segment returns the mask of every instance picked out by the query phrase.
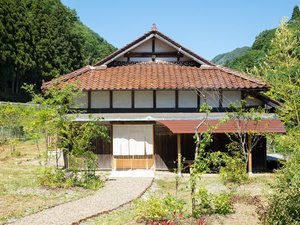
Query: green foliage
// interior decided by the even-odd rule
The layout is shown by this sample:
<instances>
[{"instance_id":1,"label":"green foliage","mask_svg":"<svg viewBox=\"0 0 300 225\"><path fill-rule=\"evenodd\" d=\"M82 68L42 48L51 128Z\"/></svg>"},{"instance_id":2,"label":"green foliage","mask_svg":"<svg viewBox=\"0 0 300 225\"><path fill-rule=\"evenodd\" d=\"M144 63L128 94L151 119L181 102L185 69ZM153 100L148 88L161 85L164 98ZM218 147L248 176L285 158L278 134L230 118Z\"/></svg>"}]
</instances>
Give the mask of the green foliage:
<instances>
[{"instance_id":1,"label":"green foliage","mask_svg":"<svg viewBox=\"0 0 300 225\"><path fill-rule=\"evenodd\" d=\"M222 166L220 169L220 176L224 183L227 184L239 184L237 185L244 183L248 180L248 177L246 171L246 167L245 162L242 158L238 157L226 157L225 164L225 166Z\"/></svg>"},{"instance_id":2,"label":"green foliage","mask_svg":"<svg viewBox=\"0 0 300 225\"><path fill-rule=\"evenodd\" d=\"M263 60L264 58L265 53L261 50L258 50L250 49L241 56L232 61L225 64L225 66L238 70L238 71L247 72L255 66L259 65Z\"/></svg>"},{"instance_id":3,"label":"green foliage","mask_svg":"<svg viewBox=\"0 0 300 225\"><path fill-rule=\"evenodd\" d=\"M136 212L136 216L137 220L142 221L149 221L166 219L168 215L168 210L161 198L153 196L152 196L145 200L141 200L137 201L135 206Z\"/></svg>"},{"instance_id":4,"label":"green foliage","mask_svg":"<svg viewBox=\"0 0 300 225\"><path fill-rule=\"evenodd\" d=\"M172 219L176 219L176 216L182 214L183 212L184 207L185 203L182 199L179 199L169 194L163 199L163 200L168 209L169 215L170 218L175 217Z\"/></svg>"},{"instance_id":5,"label":"green foliage","mask_svg":"<svg viewBox=\"0 0 300 225\"><path fill-rule=\"evenodd\" d=\"M270 30L266 30L260 33L256 38L252 46L252 50L260 50L264 52L265 52L269 49L271 42L272 39L274 38L276 29L272 29Z\"/></svg>"},{"instance_id":6,"label":"green foliage","mask_svg":"<svg viewBox=\"0 0 300 225\"><path fill-rule=\"evenodd\" d=\"M2 0L0 6L0 90L0 96L7 100L28 100L29 96L25 96L24 93L18 94L23 83L36 84L37 88L41 88L42 80L48 80L59 75L67 73L79 68L87 63L91 63L110 54L115 48L98 35L82 24L79 20L75 11L71 10L62 4L60 0L22 0L18 1L14 0ZM11 92L14 95L6 95ZM16 96L21 99L15 99Z\"/></svg>"},{"instance_id":7,"label":"green foliage","mask_svg":"<svg viewBox=\"0 0 300 225\"><path fill-rule=\"evenodd\" d=\"M227 193L222 193L218 195L213 195L208 193L208 191L204 188L200 188L197 193L196 196L196 205L195 209L193 213L193 217L198 218L199 218L205 215L208 215L216 213L225 215L233 212L233 210L232 195L231 195Z\"/></svg>"},{"instance_id":8,"label":"green foliage","mask_svg":"<svg viewBox=\"0 0 300 225\"><path fill-rule=\"evenodd\" d=\"M74 186L74 179L66 176L65 172L62 170L55 170L55 169L51 167L48 167L44 168L39 171L38 180L41 185L46 186L52 188L66 188Z\"/></svg>"},{"instance_id":9,"label":"green foliage","mask_svg":"<svg viewBox=\"0 0 300 225\"><path fill-rule=\"evenodd\" d=\"M138 200L135 204L135 211L136 217L138 221L150 221L171 220L177 220L179 215L182 214L185 203L183 200L178 199L173 196L169 195L165 196L167 197L161 198L160 198L156 196L151 196L147 199L143 200Z\"/></svg>"},{"instance_id":10,"label":"green foliage","mask_svg":"<svg viewBox=\"0 0 300 225\"><path fill-rule=\"evenodd\" d=\"M214 63L220 65L225 65L233 61L237 58L240 57L246 53L249 48L249 47L244 46L246 47L238 48L237 48L230 52L225 53L218 55L211 60Z\"/></svg>"},{"instance_id":11,"label":"green foliage","mask_svg":"<svg viewBox=\"0 0 300 225\"><path fill-rule=\"evenodd\" d=\"M63 188L78 187L82 187L87 189L91 189L95 190L98 189L104 185L104 181L100 177L85 171L83 174L78 175L78 171L73 171L75 170L70 171L59 169L55 169L52 167L45 167L39 171L38 180L41 185L52 188Z\"/></svg>"},{"instance_id":12,"label":"green foliage","mask_svg":"<svg viewBox=\"0 0 300 225\"><path fill-rule=\"evenodd\" d=\"M193 217L195 218L199 218L204 215L208 215L213 213L212 197L207 191L205 188L200 188L196 194L196 202L195 207L193 211Z\"/></svg>"},{"instance_id":13,"label":"green foliage","mask_svg":"<svg viewBox=\"0 0 300 225\"><path fill-rule=\"evenodd\" d=\"M283 169L278 173L277 182L274 188L274 192L269 199L269 205L264 213L262 213L261 218L263 224L288 224L292 225L296 224L300 224L300 162L300 151L296 151L292 156L287 162Z\"/></svg>"},{"instance_id":14,"label":"green foliage","mask_svg":"<svg viewBox=\"0 0 300 225\"><path fill-rule=\"evenodd\" d=\"M299 97L300 89L300 33L290 28L288 23L285 19L276 31L275 37L273 39L268 52L265 58L265 63L252 70L266 80L271 86L271 90L267 93L270 97L283 103L279 112L286 125L289 127L295 127L300 125L300 95Z\"/></svg>"},{"instance_id":15,"label":"green foliage","mask_svg":"<svg viewBox=\"0 0 300 225\"><path fill-rule=\"evenodd\" d=\"M225 215L233 212L232 195L225 193L221 193L223 194L216 195L213 200L214 208L215 213Z\"/></svg>"},{"instance_id":16,"label":"green foliage","mask_svg":"<svg viewBox=\"0 0 300 225\"><path fill-rule=\"evenodd\" d=\"M298 6L295 6L293 9L293 11L291 19L293 21L300 19L300 11Z\"/></svg>"}]
</instances>

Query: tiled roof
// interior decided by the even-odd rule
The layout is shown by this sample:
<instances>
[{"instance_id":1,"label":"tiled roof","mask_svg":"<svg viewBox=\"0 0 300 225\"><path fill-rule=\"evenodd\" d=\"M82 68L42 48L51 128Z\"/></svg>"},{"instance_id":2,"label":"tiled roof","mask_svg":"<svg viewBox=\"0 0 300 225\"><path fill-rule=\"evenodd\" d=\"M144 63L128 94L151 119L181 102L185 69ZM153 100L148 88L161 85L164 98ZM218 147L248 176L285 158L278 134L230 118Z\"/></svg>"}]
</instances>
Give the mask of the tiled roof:
<instances>
[{"instance_id":1,"label":"tiled roof","mask_svg":"<svg viewBox=\"0 0 300 225\"><path fill-rule=\"evenodd\" d=\"M200 67L185 66L162 62L148 62L146 63L141 63L124 66L110 67L101 66L99 67L95 67L87 66L81 69L60 77L58 81L61 86L72 83L77 83L79 89L84 90L153 90L192 89L205 89L209 90L224 89L230 90L241 89L252 89L267 90L268 86L263 81L235 71L225 67L204 65ZM47 88L53 81L44 83L43 88Z\"/></svg>"}]
</instances>

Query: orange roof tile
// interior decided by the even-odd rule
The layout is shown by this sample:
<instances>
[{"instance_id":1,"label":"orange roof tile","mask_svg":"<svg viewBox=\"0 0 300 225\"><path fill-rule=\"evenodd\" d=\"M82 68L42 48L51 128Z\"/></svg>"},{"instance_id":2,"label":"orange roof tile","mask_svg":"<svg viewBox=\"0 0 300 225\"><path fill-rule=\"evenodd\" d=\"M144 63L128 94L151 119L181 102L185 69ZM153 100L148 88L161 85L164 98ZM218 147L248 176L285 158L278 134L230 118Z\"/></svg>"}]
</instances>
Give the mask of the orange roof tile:
<instances>
[{"instance_id":1,"label":"orange roof tile","mask_svg":"<svg viewBox=\"0 0 300 225\"><path fill-rule=\"evenodd\" d=\"M242 89L251 89L268 90L268 85L261 80L241 73L225 67L205 65L200 67L184 66L171 63L161 62L148 62L146 63L142 63L132 64L124 66L108 67L103 66L95 67L88 66L58 78L60 86L73 83L77 83L79 89L84 90L166 90L203 89L212 90L225 89L229 90ZM46 88L54 82L52 81L43 84L43 88Z\"/></svg>"}]
</instances>

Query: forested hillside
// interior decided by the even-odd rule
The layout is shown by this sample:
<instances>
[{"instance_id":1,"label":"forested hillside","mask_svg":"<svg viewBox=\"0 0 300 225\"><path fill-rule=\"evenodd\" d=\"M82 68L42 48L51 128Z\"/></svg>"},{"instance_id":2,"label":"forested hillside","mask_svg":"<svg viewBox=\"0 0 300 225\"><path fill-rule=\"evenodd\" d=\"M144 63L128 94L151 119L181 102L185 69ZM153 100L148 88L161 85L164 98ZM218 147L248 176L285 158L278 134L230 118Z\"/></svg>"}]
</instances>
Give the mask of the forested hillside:
<instances>
[{"instance_id":1,"label":"forested hillside","mask_svg":"<svg viewBox=\"0 0 300 225\"><path fill-rule=\"evenodd\" d=\"M230 52L225 53L221 54L218 55L214 57L211 61L216 64L220 65L224 65L230 62L231 62L237 58L244 55L250 47L244 46L246 47L237 48Z\"/></svg>"},{"instance_id":2,"label":"forested hillside","mask_svg":"<svg viewBox=\"0 0 300 225\"><path fill-rule=\"evenodd\" d=\"M64 74L79 68L86 64L92 64L96 61L106 56L116 49L97 34L81 23L75 11L71 10L65 6L58 0L1 0L0 9L0 100L23 101L27 100L22 91L21 86L25 83L35 84L39 90L42 80L49 80L54 77Z\"/></svg>"},{"instance_id":3,"label":"forested hillside","mask_svg":"<svg viewBox=\"0 0 300 225\"><path fill-rule=\"evenodd\" d=\"M270 50L271 40L274 38L276 29L272 29L270 30L266 30L260 33L256 38L251 48L250 48L242 55L236 58L232 61L227 61L227 63L225 63L225 66L242 71L246 71L253 68L254 67L259 65L264 61L266 53ZM300 7L296 6L293 11L291 19L288 22L288 28L292 30L298 31L298 35L299 34L300 28L300 13L299 8Z\"/></svg>"}]
</instances>

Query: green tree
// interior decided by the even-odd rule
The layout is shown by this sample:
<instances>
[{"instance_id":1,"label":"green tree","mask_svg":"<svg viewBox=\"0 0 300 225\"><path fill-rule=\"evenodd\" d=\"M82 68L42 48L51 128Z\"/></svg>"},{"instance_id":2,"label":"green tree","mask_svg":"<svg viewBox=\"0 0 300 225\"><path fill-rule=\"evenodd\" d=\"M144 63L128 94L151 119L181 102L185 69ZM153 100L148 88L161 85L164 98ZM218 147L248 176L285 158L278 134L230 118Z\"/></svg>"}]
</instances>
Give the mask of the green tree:
<instances>
[{"instance_id":1,"label":"green tree","mask_svg":"<svg viewBox=\"0 0 300 225\"><path fill-rule=\"evenodd\" d=\"M280 112L281 117L289 127L298 127L300 124L300 51L300 35L296 32L288 27L287 20L284 20L276 31L275 36L271 43L270 48L266 56L263 64L253 70L253 72L259 75L271 85L271 89L267 94L272 98L277 100L283 103Z\"/></svg>"},{"instance_id":2,"label":"green tree","mask_svg":"<svg viewBox=\"0 0 300 225\"><path fill-rule=\"evenodd\" d=\"M300 19L300 11L298 6L296 6L293 8L293 12L292 15L291 20L296 20Z\"/></svg>"}]
</instances>

